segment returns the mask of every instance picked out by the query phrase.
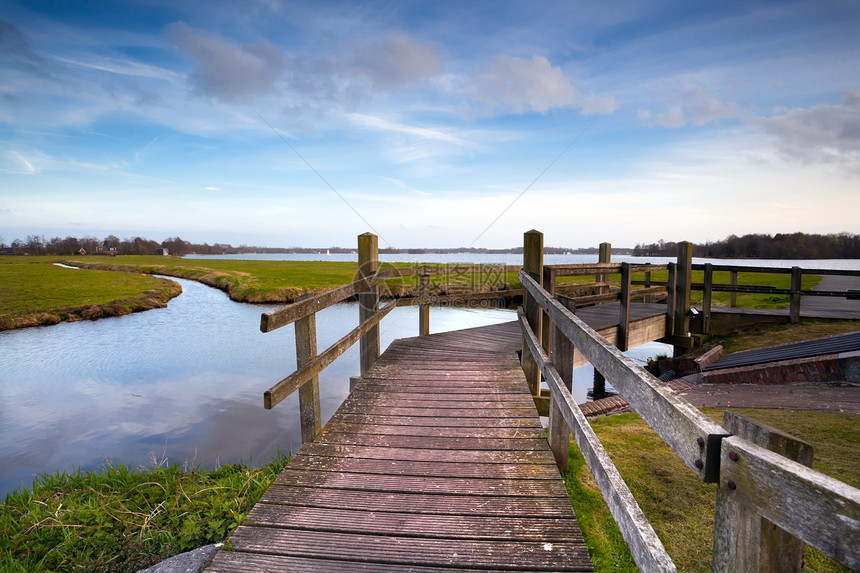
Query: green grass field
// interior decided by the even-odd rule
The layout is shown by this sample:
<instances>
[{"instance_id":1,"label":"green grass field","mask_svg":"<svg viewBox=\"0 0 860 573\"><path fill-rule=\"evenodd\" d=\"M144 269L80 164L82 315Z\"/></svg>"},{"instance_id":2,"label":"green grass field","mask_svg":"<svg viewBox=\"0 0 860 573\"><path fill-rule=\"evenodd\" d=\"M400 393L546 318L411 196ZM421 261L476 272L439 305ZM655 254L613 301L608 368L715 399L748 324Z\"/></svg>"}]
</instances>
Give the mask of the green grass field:
<instances>
[{"instance_id":1,"label":"green grass field","mask_svg":"<svg viewBox=\"0 0 860 573\"><path fill-rule=\"evenodd\" d=\"M170 298L179 294L182 290L176 283L140 273L120 273L97 270L79 270L63 268L52 264L60 259L54 257L0 257L0 283L3 287L0 291L0 329L4 329L41 324L51 324L61 321L112 316L164 306Z\"/></svg>"}]
</instances>

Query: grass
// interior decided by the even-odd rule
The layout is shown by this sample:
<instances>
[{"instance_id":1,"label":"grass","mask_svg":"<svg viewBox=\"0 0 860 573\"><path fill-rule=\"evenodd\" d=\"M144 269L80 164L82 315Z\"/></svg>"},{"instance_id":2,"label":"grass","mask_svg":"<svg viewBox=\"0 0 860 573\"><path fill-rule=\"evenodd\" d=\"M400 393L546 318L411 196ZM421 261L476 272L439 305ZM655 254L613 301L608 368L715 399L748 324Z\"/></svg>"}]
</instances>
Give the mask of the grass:
<instances>
[{"instance_id":1,"label":"grass","mask_svg":"<svg viewBox=\"0 0 860 573\"><path fill-rule=\"evenodd\" d=\"M623 414L591 421L592 426L651 524L680 571L697 572L711 571L716 485L703 483L686 468L672 451L637 414ZM860 415L739 409L734 411L779 428L812 444L815 452L814 468L856 487L860 485ZM570 452L570 469L565 481L596 570L600 572L636 571L629 552L578 449L573 445ZM814 549L807 549L806 570L825 572L847 570ZM718 421L722 420L722 410L706 410L706 414Z\"/></svg>"},{"instance_id":2,"label":"grass","mask_svg":"<svg viewBox=\"0 0 860 573\"><path fill-rule=\"evenodd\" d=\"M0 291L0 330L42 324L54 324L61 321L87 319L126 314L132 312L165 306L169 299L181 293L181 287L174 282L138 273L117 273L93 270L73 270L59 267L51 263L58 261L58 257L0 257L0 283L3 287Z\"/></svg>"},{"instance_id":3,"label":"grass","mask_svg":"<svg viewBox=\"0 0 860 573\"><path fill-rule=\"evenodd\" d=\"M257 467L240 463L209 470L162 463L144 469L115 463L94 472L60 472L38 476L31 490L18 490L8 495L0 508L0 572L92 571L98 573L133 572L150 566L170 556L210 543L222 541L239 524L289 459L280 453L268 464Z\"/></svg>"}]
</instances>

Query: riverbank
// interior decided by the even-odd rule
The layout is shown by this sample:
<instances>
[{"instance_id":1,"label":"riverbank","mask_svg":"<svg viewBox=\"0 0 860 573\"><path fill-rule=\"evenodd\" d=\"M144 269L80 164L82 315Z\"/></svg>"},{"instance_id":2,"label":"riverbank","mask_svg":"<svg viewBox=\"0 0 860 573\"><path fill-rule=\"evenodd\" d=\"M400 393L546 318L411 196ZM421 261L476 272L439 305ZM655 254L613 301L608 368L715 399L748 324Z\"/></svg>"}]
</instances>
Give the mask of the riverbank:
<instances>
[{"instance_id":1,"label":"riverbank","mask_svg":"<svg viewBox=\"0 0 860 573\"><path fill-rule=\"evenodd\" d=\"M223 540L242 520L288 461L288 456L279 453L267 464L257 466L239 463L206 470L193 465L152 461L151 466L137 467L109 463L102 469L89 472L58 472L37 477L31 490L17 491L8 495L0 508L0 527L4 533L0 538L0 572L84 571L97 573L132 572L148 567L174 555Z\"/></svg>"},{"instance_id":2,"label":"riverbank","mask_svg":"<svg viewBox=\"0 0 860 573\"><path fill-rule=\"evenodd\" d=\"M61 260L55 257L0 257L0 282L4 285L0 293L0 330L5 330L116 316L165 307L169 300L181 294L182 288L177 282L139 273L117 273L105 271L94 271L82 272L78 269L61 267L56 264Z\"/></svg>"}]
</instances>

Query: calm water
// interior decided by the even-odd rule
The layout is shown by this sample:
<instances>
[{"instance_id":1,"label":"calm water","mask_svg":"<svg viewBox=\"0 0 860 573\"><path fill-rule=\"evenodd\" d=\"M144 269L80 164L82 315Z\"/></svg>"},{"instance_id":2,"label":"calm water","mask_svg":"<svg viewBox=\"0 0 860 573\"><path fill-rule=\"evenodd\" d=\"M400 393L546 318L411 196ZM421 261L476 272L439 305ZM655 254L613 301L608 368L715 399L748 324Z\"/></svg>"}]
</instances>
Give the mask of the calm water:
<instances>
[{"instance_id":1,"label":"calm water","mask_svg":"<svg viewBox=\"0 0 860 573\"><path fill-rule=\"evenodd\" d=\"M265 335L259 331L259 314L275 306L238 304L230 301L224 293L192 281L178 280L185 291L165 308L122 317L0 332L0 495L31 481L34 474L73 466L87 469L103 465L107 460L145 464L155 459L207 465L242 460L268 461L278 448L286 452L300 445L297 398L290 397L269 412L262 407L262 392L295 369L294 338L292 326ZM357 344L321 374L322 418L328 419L348 392L348 376L360 374ZM513 320L512 311L435 309L431 313L431 332L436 332ZM358 307L350 302L327 309L317 315L318 344L321 351L358 324ZM395 338L417 335L417 308L400 308L389 314L380 326L383 349Z\"/></svg>"}]
</instances>

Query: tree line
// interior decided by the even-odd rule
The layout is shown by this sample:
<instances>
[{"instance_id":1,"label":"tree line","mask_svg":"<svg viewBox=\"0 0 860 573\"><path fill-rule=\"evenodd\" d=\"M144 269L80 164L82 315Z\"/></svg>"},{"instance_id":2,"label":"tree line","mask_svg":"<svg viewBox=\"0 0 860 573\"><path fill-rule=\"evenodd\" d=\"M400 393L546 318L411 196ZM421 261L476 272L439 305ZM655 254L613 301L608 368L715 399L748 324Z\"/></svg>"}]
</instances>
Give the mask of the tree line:
<instances>
[{"instance_id":1,"label":"tree line","mask_svg":"<svg viewBox=\"0 0 860 573\"><path fill-rule=\"evenodd\" d=\"M747 258L770 259L860 259L860 235L845 232L836 234L810 234L796 233L769 235L765 234L730 235L724 240L693 245L693 257L735 259ZM656 256L673 257L677 256L677 243L661 240L656 243L636 245L631 254L635 256Z\"/></svg>"},{"instance_id":2,"label":"tree line","mask_svg":"<svg viewBox=\"0 0 860 573\"><path fill-rule=\"evenodd\" d=\"M25 255L76 255L81 254L126 255L149 255L158 254L159 249L166 249L169 254L179 256L191 253L218 254L229 252L254 252L257 248L244 245L236 248L229 244L216 243L211 245L207 243L198 244L189 242L178 237L172 237L159 242L138 236L122 239L112 234L102 239L91 236L78 237L68 236L64 238L56 237L49 239L39 235L28 235L24 240L16 238L8 246L0 236L0 254Z\"/></svg>"}]
</instances>

